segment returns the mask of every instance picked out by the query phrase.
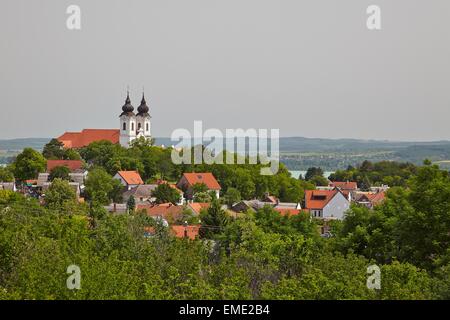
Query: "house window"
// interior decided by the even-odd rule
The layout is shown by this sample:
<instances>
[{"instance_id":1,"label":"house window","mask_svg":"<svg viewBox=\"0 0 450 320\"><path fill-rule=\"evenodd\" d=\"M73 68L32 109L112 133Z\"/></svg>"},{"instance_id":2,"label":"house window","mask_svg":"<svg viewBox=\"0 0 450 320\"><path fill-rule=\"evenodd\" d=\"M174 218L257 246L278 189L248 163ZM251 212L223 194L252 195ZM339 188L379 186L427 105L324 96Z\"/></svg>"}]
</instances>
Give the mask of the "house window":
<instances>
[{"instance_id":1,"label":"house window","mask_svg":"<svg viewBox=\"0 0 450 320\"><path fill-rule=\"evenodd\" d=\"M123 126L123 130L126 131L126 124L124 121Z\"/></svg>"}]
</instances>

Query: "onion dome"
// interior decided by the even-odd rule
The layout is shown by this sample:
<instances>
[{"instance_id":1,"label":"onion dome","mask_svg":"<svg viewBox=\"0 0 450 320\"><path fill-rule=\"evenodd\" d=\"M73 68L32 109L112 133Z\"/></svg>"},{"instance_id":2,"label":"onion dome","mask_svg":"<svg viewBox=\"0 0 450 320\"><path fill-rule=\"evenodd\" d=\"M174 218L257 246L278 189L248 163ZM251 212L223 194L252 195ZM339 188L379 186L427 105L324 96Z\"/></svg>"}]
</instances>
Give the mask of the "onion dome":
<instances>
[{"instance_id":1,"label":"onion dome","mask_svg":"<svg viewBox=\"0 0 450 320\"><path fill-rule=\"evenodd\" d=\"M131 101L129 96L129 92L127 92L127 97L124 106L122 108L123 112L122 112L121 116L125 115L129 116L133 116L134 114L134 108L131 104Z\"/></svg>"},{"instance_id":2,"label":"onion dome","mask_svg":"<svg viewBox=\"0 0 450 320\"><path fill-rule=\"evenodd\" d=\"M149 116L149 107L147 105L144 94L143 94L140 106L137 108L138 112L137 116Z\"/></svg>"}]
</instances>

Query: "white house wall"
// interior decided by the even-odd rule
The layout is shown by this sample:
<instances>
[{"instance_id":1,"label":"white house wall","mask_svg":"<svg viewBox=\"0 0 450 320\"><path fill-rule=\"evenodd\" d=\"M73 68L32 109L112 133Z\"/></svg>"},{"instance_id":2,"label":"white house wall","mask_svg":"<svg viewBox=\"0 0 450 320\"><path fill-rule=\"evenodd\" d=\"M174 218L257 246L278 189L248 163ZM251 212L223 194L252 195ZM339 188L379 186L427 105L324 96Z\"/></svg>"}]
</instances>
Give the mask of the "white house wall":
<instances>
[{"instance_id":1,"label":"white house wall","mask_svg":"<svg viewBox=\"0 0 450 320\"><path fill-rule=\"evenodd\" d=\"M338 193L331 199L323 209L323 218L331 218L333 217L342 220L344 217L344 213L348 210L350 206L350 202L345 198L345 196L340 193Z\"/></svg>"}]
</instances>

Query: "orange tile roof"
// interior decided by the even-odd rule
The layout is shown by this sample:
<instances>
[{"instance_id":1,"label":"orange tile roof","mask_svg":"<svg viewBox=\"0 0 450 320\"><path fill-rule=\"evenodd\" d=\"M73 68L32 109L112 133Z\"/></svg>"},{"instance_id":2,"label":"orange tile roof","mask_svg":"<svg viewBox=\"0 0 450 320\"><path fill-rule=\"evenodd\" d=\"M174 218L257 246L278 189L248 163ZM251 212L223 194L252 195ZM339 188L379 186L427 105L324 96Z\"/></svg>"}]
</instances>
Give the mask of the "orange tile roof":
<instances>
[{"instance_id":1,"label":"orange tile roof","mask_svg":"<svg viewBox=\"0 0 450 320\"><path fill-rule=\"evenodd\" d=\"M191 186L202 183L206 185L210 190L219 190L222 188L221 187L212 173L184 173L183 175Z\"/></svg>"},{"instance_id":2,"label":"orange tile roof","mask_svg":"<svg viewBox=\"0 0 450 320\"><path fill-rule=\"evenodd\" d=\"M275 208L274 207L275 211L279 212L282 216L289 215L289 216L296 215L297 215L302 211L298 209L280 208Z\"/></svg>"},{"instance_id":3,"label":"orange tile roof","mask_svg":"<svg viewBox=\"0 0 450 320\"><path fill-rule=\"evenodd\" d=\"M139 204L136 206L136 210L144 210L147 214L148 215L154 217L161 217L167 220L169 218L175 218L175 219L182 215L183 210L183 206L177 206L170 203L166 203L162 204L155 205L147 204Z\"/></svg>"},{"instance_id":4,"label":"orange tile roof","mask_svg":"<svg viewBox=\"0 0 450 320\"><path fill-rule=\"evenodd\" d=\"M72 172L76 170L81 169L84 163L80 160L47 160L47 171L48 173L53 169L56 167L63 166L69 168Z\"/></svg>"},{"instance_id":5,"label":"orange tile roof","mask_svg":"<svg viewBox=\"0 0 450 320\"><path fill-rule=\"evenodd\" d=\"M125 181L128 185L139 185L144 184L144 183L141 177L137 171L118 171L118 173Z\"/></svg>"},{"instance_id":6,"label":"orange tile roof","mask_svg":"<svg viewBox=\"0 0 450 320\"><path fill-rule=\"evenodd\" d=\"M356 182L351 182L347 181L345 182L333 181L335 182L331 182L330 185L332 187L337 187L343 190L355 190L358 188Z\"/></svg>"},{"instance_id":7,"label":"orange tile roof","mask_svg":"<svg viewBox=\"0 0 450 320\"><path fill-rule=\"evenodd\" d=\"M305 190L305 208L308 209L323 209L326 205L339 191L335 189L333 190Z\"/></svg>"},{"instance_id":8,"label":"orange tile roof","mask_svg":"<svg viewBox=\"0 0 450 320\"><path fill-rule=\"evenodd\" d=\"M174 225L170 226L172 234L177 237L180 238L189 238L190 240L194 240L198 237L199 233L200 225L190 225L186 226L180 225Z\"/></svg>"},{"instance_id":9,"label":"orange tile roof","mask_svg":"<svg viewBox=\"0 0 450 320\"><path fill-rule=\"evenodd\" d=\"M98 141L105 140L109 141L113 143L119 143L120 130L116 129L85 129L80 132L67 132L56 139L63 143L65 148L81 148L86 146L93 142Z\"/></svg>"},{"instance_id":10,"label":"orange tile roof","mask_svg":"<svg viewBox=\"0 0 450 320\"><path fill-rule=\"evenodd\" d=\"M372 204L373 205L377 205L384 201L385 197L385 193L383 192L379 192L377 193L367 194L368 201L369 200Z\"/></svg>"},{"instance_id":11,"label":"orange tile roof","mask_svg":"<svg viewBox=\"0 0 450 320\"><path fill-rule=\"evenodd\" d=\"M189 203L188 205L195 213L200 214L200 213L202 209L206 209L207 210L210 206L212 204L208 203L203 203L195 202L193 203Z\"/></svg>"}]
</instances>

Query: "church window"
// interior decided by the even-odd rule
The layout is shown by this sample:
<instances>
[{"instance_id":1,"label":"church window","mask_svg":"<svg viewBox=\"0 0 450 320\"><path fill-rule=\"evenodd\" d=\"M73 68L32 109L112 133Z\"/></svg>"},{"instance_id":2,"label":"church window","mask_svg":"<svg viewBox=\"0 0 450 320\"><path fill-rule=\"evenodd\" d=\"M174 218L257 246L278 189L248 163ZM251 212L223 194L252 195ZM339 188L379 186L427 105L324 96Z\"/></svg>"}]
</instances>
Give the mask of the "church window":
<instances>
[{"instance_id":1,"label":"church window","mask_svg":"<svg viewBox=\"0 0 450 320\"><path fill-rule=\"evenodd\" d=\"M123 129L125 132L126 128L126 123L124 121L123 125Z\"/></svg>"},{"instance_id":2,"label":"church window","mask_svg":"<svg viewBox=\"0 0 450 320\"><path fill-rule=\"evenodd\" d=\"M131 129L133 132L134 128L134 123L131 123Z\"/></svg>"},{"instance_id":3,"label":"church window","mask_svg":"<svg viewBox=\"0 0 450 320\"><path fill-rule=\"evenodd\" d=\"M141 123L138 123L138 130L142 129L141 128Z\"/></svg>"},{"instance_id":4,"label":"church window","mask_svg":"<svg viewBox=\"0 0 450 320\"><path fill-rule=\"evenodd\" d=\"M149 129L149 124L147 122L146 126L146 130L148 133Z\"/></svg>"}]
</instances>

